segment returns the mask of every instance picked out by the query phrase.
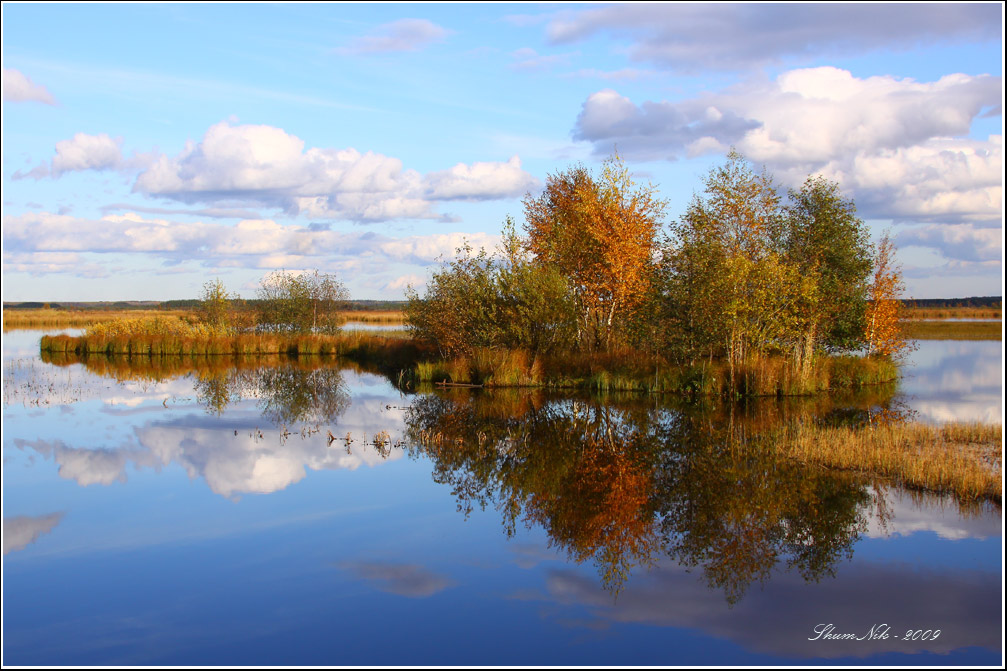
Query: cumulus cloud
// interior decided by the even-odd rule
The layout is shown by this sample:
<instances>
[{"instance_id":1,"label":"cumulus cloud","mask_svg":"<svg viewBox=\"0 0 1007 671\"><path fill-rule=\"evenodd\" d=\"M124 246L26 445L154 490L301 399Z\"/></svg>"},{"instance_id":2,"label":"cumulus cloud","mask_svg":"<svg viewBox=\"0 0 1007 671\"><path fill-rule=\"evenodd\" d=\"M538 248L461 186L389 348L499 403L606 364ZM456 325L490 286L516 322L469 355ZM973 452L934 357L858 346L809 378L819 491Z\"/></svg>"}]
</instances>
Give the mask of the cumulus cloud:
<instances>
[{"instance_id":1,"label":"cumulus cloud","mask_svg":"<svg viewBox=\"0 0 1007 671\"><path fill-rule=\"evenodd\" d=\"M103 170L117 167L122 163L121 139L114 139L106 134L90 135L83 133L78 133L70 140L65 140L56 143L56 154L52 161L52 171L55 177L67 171L90 170Z\"/></svg>"},{"instance_id":2,"label":"cumulus cloud","mask_svg":"<svg viewBox=\"0 0 1007 671\"><path fill-rule=\"evenodd\" d=\"M505 198L525 193L537 186L538 181L522 169L520 158L515 155L506 162L477 162L470 165L459 163L449 170L430 173L426 178L427 192L433 200L485 200Z\"/></svg>"},{"instance_id":3,"label":"cumulus cloud","mask_svg":"<svg viewBox=\"0 0 1007 671\"><path fill-rule=\"evenodd\" d=\"M574 43L603 32L628 41L629 58L684 72L695 72L706 69L752 69L790 57L858 54L877 49L910 48L920 41L951 41L1001 40L1002 19L999 6L990 4L953 5L947 4L836 4L792 5L736 4L624 4L557 13L547 26L548 39L554 44Z\"/></svg>"},{"instance_id":4,"label":"cumulus cloud","mask_svg":"<svg viewBox=\"0 0 1007 671\"><path fill-rule=\"evenodd\" d=\"M54 106L57 102L44 86L35 84L26 76L18 70L9 68L3 68L3 101L35 101Z\"/></svg>"},{"instance_id":5,"label":"cumulus cloud","mask_svg":"<svg viewBox=\"0 0 1007 671\"><path fill-rule=\"evenodd\" d=\"M402 291L409 287L418 288L424 286L427 280L423 277L415 274L408 274L397 277L385 285L383 289L387 291Z\"/></svg>"},{"instance_id":6,"label":"cumulus cloud","mask_svg":"<svg viewBox=\"0 0 1007 671\"><path fill-rule=\"evenodd\" d=\"M428 266L442 258L453 258L457 249L468 245L475 249L492 249L499 241L499 236L480 233L451 233L395 238L368 232L343 233L313 226L283 225L269 219L243 220L234 225L211 222L176 222L165 219L146 219L135 213L109 215L97 220L41 212L3 217L3 235L5 254L10 254L10 263L49 263L55 268L80 263L82 253L143 253L167 261L194 260L217 264L230 260L242 265L292 269L291 259L301 259L313 266L318 258L345 260L368 258L379 261L393 260Z\"/></svg>"},{"instance_id":7,"label":"cumulus cloud","mask_svg":"<svg viewBox=\"0 0 1007 671\"><path fill-rule=\"evenodd\" d=\"M4 249L3 254L3 264L4 272L20 272L38 276L60 273L66 273L89 278L100 278L109 276L108 268L101 264L86 262L81 254L66 252L14 252Z\"/></svg>"},{"instance_id":8,"label":"cumulus cloud","mask_svg":"<svg viewBox=\"0 0 1007 671\"><path fill-rule=\"evenodd\" d=\"M899 232L895 240L898 247L917 246L939 250L945 258L972 262L999 261L1002 257L1002 239L1003 233L1000 228L976 228L968 224L949 226L932 224L914 227Z\"/></svg>"},{"instance_id":9,"label":"cumulus cloud","mask_svg":"<svg viewBox=\"0 0 1007 671\"><path fill-rule=\"evenodd\" d=\"M521 168L518 156L503 163L463 164L425 177L414 170L404 169L401 160L372 152L362 153L355 149L305 148L305 142L280 128L262 125L232 125L224 121L211 127L200 142L188 142L184 150L175 157L160 156L137 178L133 191L189 203L230 204L236 203L280 208L291 214L303 214L309 217L369 222L397 219L446 219L434 211L434 200L481 200L519 196L538 182Z\"/></svg>"},{"instance_id":10,"label":"cumulus cloud","mask_svg":"<svg viewBox=\"0 0 1007 671\"><path fill-rule=\"evenodd\" d=\"M997 221L1002 207L1003 142L999 134L984 141L966 139L973 119L991 108L999 109L1002 83L1000 77L953 74L929 83L883 76L861 79L842 69L824 67L787 71L773 81L751 83L681 101L636 103L608 88L588 97L574 127L574 139L592 142L597 153L606 154L615 143L623 156L647 161L722 152L732 145L754 162L764 164L789 186L800 183L808 174L820 173L853 191L860 210L875 217L941 221Z\"/></svg>"},{"instance_id":11,"label":"cumulus cloud","mask_svg":"<svg viewBox=\"0 0 1007 671\"><path fill-rule=\"evenodd\" d=\"M343 53L354 54L374 54L396 52L411 52L418 51L444 39L452 32L426 19L407 18L394 21L380 26L371 34L357 38L344 48L338 50Z\"/></svg>"},{"instance_id":12,"label":"cumulus cloud","mask_svg":"<svg viewBox=\"0 0 1007 671\"><path fill-rule=\"evenodd\" d=\"M134 153L130 158L123 157L122 148L122 138L113 138L106 134L91 135L84 133L76 133L72 139L57 142L55 146L55 154L49 163L42 163L26 173L19 171L12 175L12 179L22 179L28 177L39 179L46 177L58 178L66 172L92 170L96 171L111 170L133 171L146 165L153 157Z\"/></svg>"}]
</instances>

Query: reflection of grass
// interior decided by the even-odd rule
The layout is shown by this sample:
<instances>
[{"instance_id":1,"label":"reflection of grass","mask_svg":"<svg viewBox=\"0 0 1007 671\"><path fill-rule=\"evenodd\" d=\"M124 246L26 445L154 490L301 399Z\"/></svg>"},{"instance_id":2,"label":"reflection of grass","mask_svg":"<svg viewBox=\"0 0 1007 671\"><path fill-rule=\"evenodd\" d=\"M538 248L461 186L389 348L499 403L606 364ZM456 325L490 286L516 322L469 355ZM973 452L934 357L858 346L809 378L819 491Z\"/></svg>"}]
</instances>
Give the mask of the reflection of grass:
<instances>
[{"instance_id":1,"label":"reflection of grass","mask_svg":"<svg viewBox=\"0 0 1007 671\"><path fill-rule=\"evenodd\" d=\"M603 392L634 392L669 393L702 396L787 396L811 394L832 389L847 389L890 382L898 378L898 368L888 359L845 356L820 357L811 369L803 373L795 368L790 360L779 357L751 357L737 366L732 374L725 361L705 362L692 366L668 365L637 351L606 353L566 353L546 356L515 350L477 349L472 357L459 357L451 360L418 362L411 371L414 384L447 381L458 384L478 384L488 387L542 387L564 389L587 389Z\"/></svg>"},{"instance_id":2,"label":"reflection of grass","mask_svg":"<svg viewBox=\"0 0 1007 671\"><path fill-rule=\"evenodd\" d=\"M903 321L903 328L908 338L923 340L1002 340L1002 322L961 322L939 321Z\"/></svg>"},{"instance_id":3,"label":"reflection of grass","mask_svg":"<svg viewBox=\"0 0 1007 671\"><path fill-rule=\"evenodd\" d=\"M958 423L935 427L918 423L894 424L854 427L830 427L801 424L781 430L778 448L787 456L826 467L867 472L890 478L907 487L953 493L964 498L1002 499L1002 425Z\"/></svg>"}]
</instances>

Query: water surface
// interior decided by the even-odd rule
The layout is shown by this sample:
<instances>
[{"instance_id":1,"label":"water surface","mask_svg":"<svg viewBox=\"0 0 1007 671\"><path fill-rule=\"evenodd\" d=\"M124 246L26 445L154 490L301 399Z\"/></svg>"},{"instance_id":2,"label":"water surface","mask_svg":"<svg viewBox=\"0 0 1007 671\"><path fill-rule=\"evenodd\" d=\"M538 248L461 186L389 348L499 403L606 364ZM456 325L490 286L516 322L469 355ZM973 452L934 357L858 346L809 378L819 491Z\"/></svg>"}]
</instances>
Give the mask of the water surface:
<instances>
[{"instance_id":1,"label":"water surface","mask_svg":"<svg viewBox=\"0 0 1007 671\"><path fill-rule=\"evenodd\" d=\"M1002 661L1002 514L998 505L970 505L780 461L751 440L779 421L812 415L854 417L880 405L905 403L929 422L972 417L1000 420L1000 343L923 342L898 398L879 393L849 400L693 406L630 396L591 397L514 391L402 393L380 376L331 362L271 360L265 365L217 366L196 362L151 368L118 363L54 365L39 360L36 332L4 333L3 501L4 505L4 661L14 665L687 665L691 664L996 665ZM863 640L816 637L816 626ZM929 631L928 640L901 640L909 630Z\"/></svg>"}]
</instances>

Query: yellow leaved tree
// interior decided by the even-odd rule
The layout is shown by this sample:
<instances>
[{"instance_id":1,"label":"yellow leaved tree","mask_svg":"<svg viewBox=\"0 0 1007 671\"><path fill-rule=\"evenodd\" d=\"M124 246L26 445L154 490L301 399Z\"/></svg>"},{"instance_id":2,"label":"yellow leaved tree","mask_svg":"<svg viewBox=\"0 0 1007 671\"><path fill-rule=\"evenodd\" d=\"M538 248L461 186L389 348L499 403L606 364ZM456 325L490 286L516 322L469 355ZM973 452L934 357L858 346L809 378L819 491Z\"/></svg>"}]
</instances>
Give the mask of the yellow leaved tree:
<instances>
[{"instance_id":1,"label":"yellow leaved tree","mask_svg":"<svg viewBox=\"0 0 1007 671\"><path fill-rule=\"evenodd\" d=\"M865 337L868 355L877 355L898 358L907 354L912 348L912 343L906 337L901 328L900 321L900 297L905 289L901 267L897 262L895 256L896 248L887 231L879 242L875 252L873 279L869 291L869 299L865 319Z\"/></svg>"},{"instance_id":2,"label":"yellow leaved tree","mask_svg":"<svg viewBox=\"0 0 1007 671\"><path fill-rule=\"evenodd\" d=\"M549 177L544 192L538 197L527 196L524 200L528 248L539 262L556 268L571 281L579 309L578 338L581 344L590 348L602 346L610 349L615 343L614 335L623 322L643 300L649 288L657 234L667 203L656 196L656 187L636 185L623 161L616 155L606 161L600 176L595 177L582 165Z\"/></svg>"}]
</instances>

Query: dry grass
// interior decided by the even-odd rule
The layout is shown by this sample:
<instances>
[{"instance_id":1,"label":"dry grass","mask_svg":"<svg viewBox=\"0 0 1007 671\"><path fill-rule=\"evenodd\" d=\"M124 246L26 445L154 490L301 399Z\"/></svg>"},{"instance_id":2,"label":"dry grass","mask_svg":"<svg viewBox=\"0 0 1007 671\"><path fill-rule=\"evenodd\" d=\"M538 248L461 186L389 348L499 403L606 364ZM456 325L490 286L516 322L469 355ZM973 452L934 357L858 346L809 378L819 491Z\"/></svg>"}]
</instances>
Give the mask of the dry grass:
<instances>
[{"instance_id":1,"label":"dry grass","mask_svg":"<svg viewBox=\"0 0 1007 671\"><path fill-rule=\"evenodd\" d=\"M902 314L905 319L989 319L1002 319L1002 309L998 307L981 308L973 307L930 308L918 307L907 307L902 309Z\"/></svg>"},{"instance_id":2,"label":"dry grass","mask_svg":"<svg viewBox=\"0 0 1007 671\"><path fill-rule=\"evenodd\" d=\"M386 324L404 324L405 320L405 314L400 311L380 311L376 310L372 311L360 310L362 311L349 311L342 314L346 321L355 322Z\"/></svg>"},{"instance_id":3,"label":"dry grass","mask_svg":"<svg viewBox=\"0 0 1007 671\"><path fill-rule=\"evenodd\" d=\"M561 389L588 389L601 392L637 392L726 397L797 396L838 389L854 389L891 382L898 378L898 367L888 359L845 356L821 357L807 374L797 371L788 359L776 357L754 357L735 368L732 388L730 370L724 362L703 363L686 367L666 364L638 351L603 353L566 353L544 356L518 350L510 351L485 348L476 350L472 356L438 361L422 361L411 367L410 379L415 383L448 382L459 384L478 384L488 387L543 387Z\"/></svg>"},{"instance_id":4,"label":"dry grass","mask_svg":"<svg viewBox=\"0 0 1007 671\"><path fill-rule=\"evenodd\" d=\"M3 329L70 328L84 328L101 323L118 320L147 319L161 317L188 318L192 316L191 312L180 310L72 310L50 309L8 309L3 311Z\"/></svg>"},{"instance_id":5,"label":"dry grass","mask_svg":"<svg viewBox=\"0 0 1007 671\"><path fill-rule=\"evenodd\" d=\"M1003 327L1002 322L961 322L939 321L902 321L902 329L908 338L920 340L1002 340Z\"/></svg>"},{"instance_id":6,"label":"dry grass","mask_svg":"<svg viewBox=\"0 0 1007 671\"><path fill-rule=\"evenodd\" d=\"M777 444L782 453L789 457L830 468L868 472L891 479L906 487L952 493L964 499L1002 499L1002 425L972 424L965 423L933 426L916 423L896 424L854 427L829 427L800 424L783 430Z\"/></svg>"}]
</instances>

